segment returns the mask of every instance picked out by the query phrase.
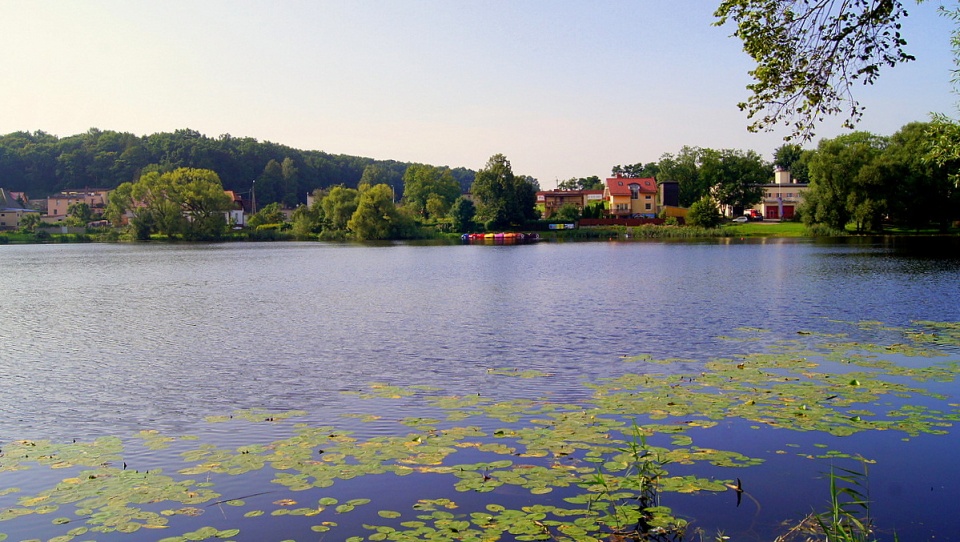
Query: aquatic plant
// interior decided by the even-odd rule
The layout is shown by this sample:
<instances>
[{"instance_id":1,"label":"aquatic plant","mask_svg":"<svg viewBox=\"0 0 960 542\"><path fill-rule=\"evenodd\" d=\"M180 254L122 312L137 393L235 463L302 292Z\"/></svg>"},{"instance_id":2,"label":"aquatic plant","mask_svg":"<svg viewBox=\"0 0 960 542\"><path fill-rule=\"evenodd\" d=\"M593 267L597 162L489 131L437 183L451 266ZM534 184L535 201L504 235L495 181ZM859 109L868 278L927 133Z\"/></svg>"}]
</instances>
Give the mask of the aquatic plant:
<instances>
[{"instance_id":1,"label":"aquatic plant","mask_svg":"<svg viewBox=\"0 0 960 542\"><path fill-rule=\"evenodd\" d=\"M897 338L881 345L857 342L844 335L799 331L794 338L774 339L763 329L738 329L724 339L755 350L735 357L704 360L670 360L641 355L623 358L631 373L584 384L594 395L578 402L447 395L435 388L373 383L349 394L370 408L327 424L303 423L306 411L243 410L207 418L207 424L228 424L228 431L255 435L258 423L289 431L287 437L224 448L196 436L170 436L147 428L127 440L107 436L91 442L58 443L22 440L2 444L0 473L5 481L27 469L47 468L30 488L0 488L0 525L16 531L26 516L52 518L42 537L64 542L79 537L162 531L170 541L231 538L260 521L309 521L311 533L332 532L344 540L544 540L590 542L601 540L675 540L685 536L695 518L678 516L669 505L672 494L743 491L733 469L748 469L764 461L735 450L697 446L700 435L721 423L739 419L759 430L767 427L842 437L866 431L895 431L903 438L946 434L960 417L960 405L925 385L955 381L960 365L954 355L960 345L960 324L920 322L905 329L864 322L849 324L862 331L892 333ZM865 472L837 468L830 474L832 499L827 514L812 514L797 533L837 540L866 540L871 534ZM397 503L377 511L378 496L343 498L340 487L364 479L416 489L407 508ZM163 469L144 470L128 463L128 445L166 454ZM551 373L505 367L489 370L490 379L552 379ZM225 491L228 477L257 476L264 481L247 492ZM822 449L799 457L834 461L857 456L851 451ZM415 414L390 420L384 415L400 402L420 405ZM339 519L350 514L363 514L360 525ZM378 423L374 436L364 436L363 424ZM677 474L694 466L698 475ZM221 516L203 515L210 509L222 511Z\"/></svg>"}]
</instances>

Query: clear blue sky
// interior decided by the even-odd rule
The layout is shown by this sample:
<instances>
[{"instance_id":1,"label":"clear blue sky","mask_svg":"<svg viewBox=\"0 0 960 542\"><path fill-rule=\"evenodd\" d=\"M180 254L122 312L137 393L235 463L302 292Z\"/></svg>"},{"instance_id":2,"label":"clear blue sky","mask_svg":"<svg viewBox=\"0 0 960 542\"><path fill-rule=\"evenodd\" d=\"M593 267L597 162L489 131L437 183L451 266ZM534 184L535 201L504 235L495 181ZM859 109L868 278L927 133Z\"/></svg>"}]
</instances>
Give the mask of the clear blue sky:
<instances>
[{"instance_id":1,"label":"clear blue sky","mask_svg":"<svg viewBox=\"0 0 960 542\"><path fill-rule=\"evenodd\" d=\"M716 1L668 0L583 1L342 0L338 1L142 0L34 1L0 0L0 133L42 130L63 137L96 128L146 134L189 127L207 135L247 136L311 150L479 169L493 153L505 153L515 172L535 176L546 189L569 177L606 176L613 165L653 161L686 145L716 148L754 149L770 160L784 133L748 134L746 117L735 105L747 97L749 61L729 29L710 26ZM859 128L887 136L909 121L927 120L930 111L955 113L957 96L951 90L950 22L935 14L936 2L910 7L903 33L918 61L883 73L877 85L857 89L867 113ZM822 126L817 137L832 137L844 132L836 121Z\"/></svg>"}]
</instances>

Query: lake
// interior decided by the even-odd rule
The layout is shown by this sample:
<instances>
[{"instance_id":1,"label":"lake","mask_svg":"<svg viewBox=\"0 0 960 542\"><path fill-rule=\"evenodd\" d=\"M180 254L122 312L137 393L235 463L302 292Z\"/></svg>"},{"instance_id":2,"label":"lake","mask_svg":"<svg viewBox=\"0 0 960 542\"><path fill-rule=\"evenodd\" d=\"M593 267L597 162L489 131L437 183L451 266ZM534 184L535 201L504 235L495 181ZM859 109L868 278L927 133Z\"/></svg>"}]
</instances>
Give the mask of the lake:
<instances>
[{"instance_id":1,"label":"lake","mask_svg":"<svg viewBox=\"0 0 960 542\"><path fill-rule=\"evenodd\" d=\"M916 322L960 323L960 246L951 238L874 238L826 241L763 239L662 242L555 243L509 246L387 244L374 246L309 243L0 245L0 510L0 531L15 539L215 539L207 527L236 540L409 539L387 533L424 512L434 521L469 521L476 511L559 503L575 485L534 492L537 480L458 492L439 465L476 464L481 482L507 480L496 469L564 469L572 476L589 463L588 447L557 453L555 442L535 446L527 432L506 440L513 428L557 428L611 396L643 374L690 383L715 371L714 360L749 366L760 354L779 353L820 363L794 375L792 367L757 368L821 388L826 378L867 367L910 389L881 391L865 383L842 413L874 428L843 435L725 408L726 415L712 417L686 395L690 410L672 413L666 391L656 410L604 410L604 419L675 425L710 418L715 425L683 429L700 449L734 451L757 462L676 460L664 466L668 473L743 484L744 496L727 490L660 492L658 499L708 540L721 531L736 540L770 540L808 513L828 505L830 467L860 469L857 454L869 460L870 512L884 540L960 540L957 440L958 388L951 369L930 379L860 362L862 354L912 370L958 362L960 350L950 341L918 342L938 332ZM71 500L49 492L148 471L163 477L140 485L186 484L190 498L127 499L122 515L105 503L86 502L103 487ZM776 403L805 420L822 410L810 400L786 398ZM379 448L375 463L394 470L344 473L366 461L352 451ZM677 434L651 429L650 443L693 450ZM435 450L412 459L400 453L428 443L423 438L454 435ZM919 415L935 432L881 426L889 418L914 420ZM703 391L718 397L735 393L713 380ZM330 480L312 469L325 462L337 466ZM449 508L419 499L452 499L459 508ZM925 346L923 353L900 346L911 340ZM385 525L382 538L361 525ZM550 450L548 458L522 452L533 448ZM524 540L530 534L506 533L502 540ZM495 443L509 440L513 452L498 450ZM29 458L27 446L48 450ZM241 469L240 459L258 459Z\"/></svg>"}]
</instances>

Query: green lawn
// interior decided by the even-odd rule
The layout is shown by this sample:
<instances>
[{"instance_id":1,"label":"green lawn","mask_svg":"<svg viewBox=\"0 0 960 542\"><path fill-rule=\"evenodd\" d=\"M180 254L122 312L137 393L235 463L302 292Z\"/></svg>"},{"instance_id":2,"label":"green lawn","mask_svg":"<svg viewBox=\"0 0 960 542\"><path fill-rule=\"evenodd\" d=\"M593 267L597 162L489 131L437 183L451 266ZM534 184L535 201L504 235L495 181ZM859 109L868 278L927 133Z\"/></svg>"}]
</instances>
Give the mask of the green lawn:
<instances>
[{"instance_id":1,"label":"green lawn","mask_svg":"<svg viewBox=\"0 0 960 542\"><path fill-rule=\"evenodd\" d=\"M765 222L741 223L731 223L723 226L724 231L734 235L751 236L801 237L805 236L805 226L799 222L786 222L764 221Z\"/></svg>"}]
</instances>

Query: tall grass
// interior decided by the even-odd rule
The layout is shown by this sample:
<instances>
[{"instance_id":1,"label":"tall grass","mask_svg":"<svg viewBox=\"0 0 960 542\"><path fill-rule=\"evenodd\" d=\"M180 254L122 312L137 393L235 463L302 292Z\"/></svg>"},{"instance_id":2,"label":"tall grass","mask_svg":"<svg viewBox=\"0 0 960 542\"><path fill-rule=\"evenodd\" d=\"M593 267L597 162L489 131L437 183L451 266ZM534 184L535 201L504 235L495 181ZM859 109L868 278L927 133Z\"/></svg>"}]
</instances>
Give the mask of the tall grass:
<instances>
[{"instance_id":1,"label":"tall grass","mask_svg":"<svg viewBox=\"0 0 960 542\"><path fill-rule=\"evenodd\" d=\"M795 540L833 542L875 542L873 522L870 513L869 487L866 463L862 463L864 471L836 467L832 467L829 476L829 506L824 512L812 513L782 536L777 537L776 542L790 542Z\"/></svg>"}]
</instances>

